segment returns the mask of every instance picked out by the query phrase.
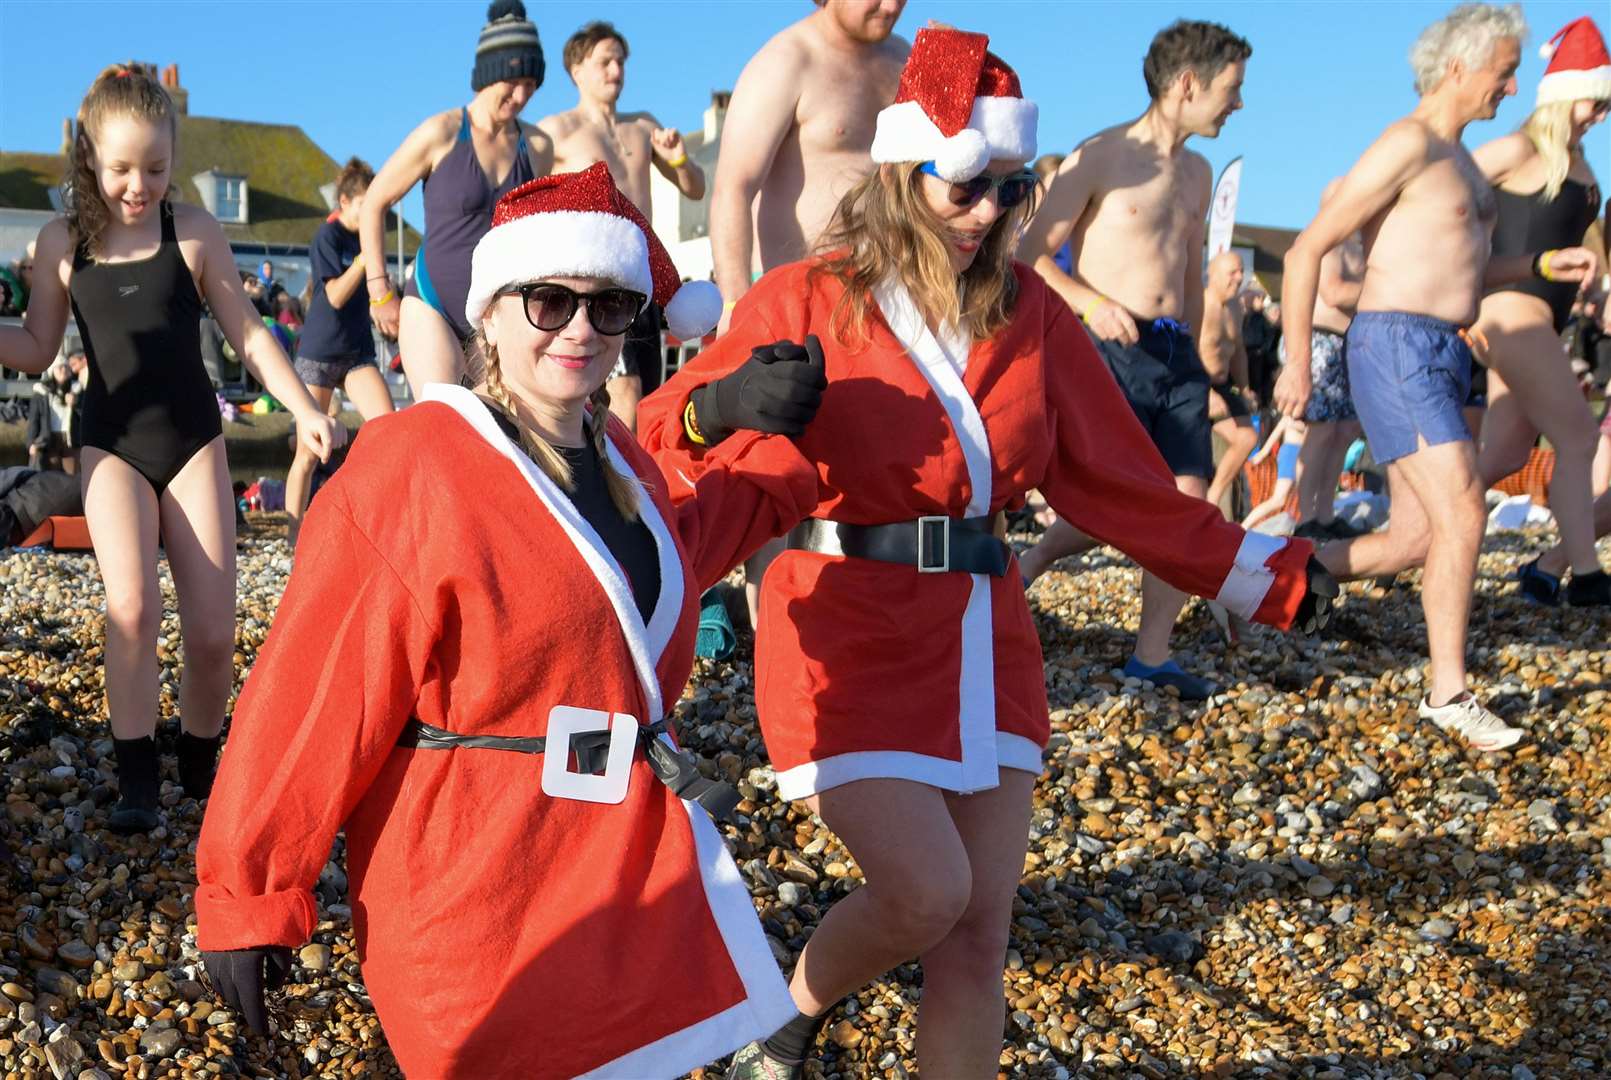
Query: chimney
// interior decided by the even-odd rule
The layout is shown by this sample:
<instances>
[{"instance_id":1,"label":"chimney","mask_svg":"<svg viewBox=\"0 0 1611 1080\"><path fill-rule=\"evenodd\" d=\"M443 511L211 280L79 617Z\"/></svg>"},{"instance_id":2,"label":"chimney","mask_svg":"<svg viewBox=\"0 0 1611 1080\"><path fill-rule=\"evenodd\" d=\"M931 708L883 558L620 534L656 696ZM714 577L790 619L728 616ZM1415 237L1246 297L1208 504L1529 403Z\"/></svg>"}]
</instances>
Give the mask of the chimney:
<instances>
[{"instance_id":1,"label":"chimney","mask_svg":"<svg viewBox=\"0 0 1611 1080\"><path fill-rule=\"evenodd\" d=\"M719 138L725 119L725 113L730 103L732 91L712 91L710 104L704 114L704 145L710 146Z\"/></svg>"},{"instance_id":2,"label":"chimney","mask_svg":"<svg viewBox=\"0 0 1611 1080\"><path fill-rule=\"evenodd\" d=\"M188 115L188 92L180 85L178 64L169 65L162 70L160 81L172 100L180 116Z\"/></svg>"},{"instance_id":3,"label":"chimney","mask_svg":"<svg viewBox=\"0 0 1611 1080\"><path fill-rule=\"evenodd\" d=\"M74 138L74 121L72 117L63 118L60 154L65 157L71 156Z\"/></svg>"}]
</instances>

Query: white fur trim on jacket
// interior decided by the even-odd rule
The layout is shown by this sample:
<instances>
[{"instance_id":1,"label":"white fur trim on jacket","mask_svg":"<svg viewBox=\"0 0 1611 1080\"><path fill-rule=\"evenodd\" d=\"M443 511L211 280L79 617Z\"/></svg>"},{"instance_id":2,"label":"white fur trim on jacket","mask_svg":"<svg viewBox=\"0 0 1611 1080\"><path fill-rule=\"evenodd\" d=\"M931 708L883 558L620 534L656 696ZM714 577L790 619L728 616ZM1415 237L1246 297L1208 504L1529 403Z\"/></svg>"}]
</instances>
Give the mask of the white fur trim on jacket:
<instances>
[{"instance_id":1,"label":"white fur trim on jacket","mask_svg":"<svg viewBox=\"0 0 1611 1080\"><path fill-rule=\"evenodd\" d=\"M472 257L472 276L465 304L465 316L471 327L476 327L498 291L508 285L550 277L589 277L609 280L618 286L653 295L653 282L648 257L648 244L642 230L633 222L618 215L600 212L557 211L533 214L491 229L477 244Z\"/></svg>"},{"instance_id":2,"label":"white fur trim on jacket","mask_svg":"<svg viewBox=\"0 0 1611 1080\"><path fill-rule=\"evenodd\" d=\"M880 111L870 155L875 162L888 163L933 160L941 177L956 183L978 176L992 159L1030 159L1036 155L1038 106L1024 98L976 97L968 125L951 138L944 135L916 101L899 102Z\"/></svg>"},{"instance_id":3,"label":"white fur trim on jacket","mask_svg":"<svg viewBox=\"0 0 1611 1080\"><path fill-rule=\"evenodd\" d=\"M1598 68L1572 71L1563 71L1547 74L1541 79L1538 89L1537 104L1541 105L1563 101L1611 99L1611 66L1603 66Z\"/></svg>"}]
</instances>

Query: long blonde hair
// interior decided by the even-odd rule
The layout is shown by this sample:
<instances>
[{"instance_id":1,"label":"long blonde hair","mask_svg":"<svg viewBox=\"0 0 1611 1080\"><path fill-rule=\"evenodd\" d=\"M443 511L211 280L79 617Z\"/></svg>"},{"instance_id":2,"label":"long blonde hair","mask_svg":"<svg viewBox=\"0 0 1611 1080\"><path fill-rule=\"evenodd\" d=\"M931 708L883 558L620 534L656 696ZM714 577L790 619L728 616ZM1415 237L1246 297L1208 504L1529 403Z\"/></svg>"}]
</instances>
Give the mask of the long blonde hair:
<instances>
[{"instance_id":1,"label":"long blonde hair","mask_svg":"<svg viewBox=\"0 0 1611 1080\"><path fill-rule=\"evenodd\" d=\"M90 256L98 253L110 215L93 168L94 139L110 118L127 116L167 126L177 153L177 113L166 90L143 67L134 63L110 65L97 76L79 107L64 189L66 218L76 244Z\"/></svg>"},{"instance_id":2,"label":"long blonde hair","mask_svg":"<svg viewBox=\"0 0 1611 1080\"><path fill-rule=\"evenodd\" d=\"M1569 100L1551 102L1537 106L1520 129L1531 141L1544 167L1545 181L1539 197L1544 201L1550 201L1558 196L1569 172L1573 156L1570 144L1571 126L1571 115L1575 102Z\"/></svg>"},{"instance_id":3,"label":"long blonde hair","mask_svg":"<svg viewBox=\"0 0 1611 1080\"><path fill-rule=\"evenodd\" d=\"M532 432L523 424L513 396L502 379L501 364L496 346L487 340L484 331L478 327L475 333L476 350L469 350L470 381L484 381L488 395L506 412L519 431L521 445L543 473L567 493L575 493L575 480L569 463L562 454L544 439ZM643 494L639 481L618 471L608 453L607 425L610 396L606 385L600 385L590 396L592 444L599 460L609 497L624 519L629 522L638 521L640 501ZM477 366L475 355L478 350L480 362Z\"/></svg>"},{"instance_id":4,"label":"long blonde hair","mask_svg":"<svg viewBox=\"0 0 1611 1080\"><path fill-rule=\"evenodd\" d=\"M879 166L843 196L819 245L826 254L810 274L826 273L841 281L846 289L832 316L832 328L840 340L866 342L869 313L876 305L871 292L885 278L896 277L906 286L926 321L934 325L954 324L965 327L975 341L990 338L1009 323L1017 294L1017 284L1011 266L1019 232L1034 208L1034 197L998 217L960 281L953 269L944 235L945 225L929 207L921 191L920 162Z\"/></svg>"}]
</instances>

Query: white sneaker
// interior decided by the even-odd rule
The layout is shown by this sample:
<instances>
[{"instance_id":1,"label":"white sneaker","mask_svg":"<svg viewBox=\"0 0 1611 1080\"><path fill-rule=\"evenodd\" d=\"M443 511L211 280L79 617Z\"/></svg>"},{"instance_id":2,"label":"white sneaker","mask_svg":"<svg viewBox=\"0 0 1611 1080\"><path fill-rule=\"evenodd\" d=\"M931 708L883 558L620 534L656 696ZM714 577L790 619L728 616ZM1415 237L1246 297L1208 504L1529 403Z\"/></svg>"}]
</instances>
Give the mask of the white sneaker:
<instances>
[{"instance_id":1,"label":"white sneaker","mask_svg":"<svg viewBox=\"0 0 1611 1080\"><path fill-rule=\"evenodd\" d=\"M1512 746L1525 735L1524 729L1512 727L1481 705L1473 695L1467 692L1442 707L1432 707L1424 696L1419 703L1418 713L1421 718L1432 720L1441 730L1458 734L1474 748L1483 751L1501 750Z\"/></svg>"}]
</instances>

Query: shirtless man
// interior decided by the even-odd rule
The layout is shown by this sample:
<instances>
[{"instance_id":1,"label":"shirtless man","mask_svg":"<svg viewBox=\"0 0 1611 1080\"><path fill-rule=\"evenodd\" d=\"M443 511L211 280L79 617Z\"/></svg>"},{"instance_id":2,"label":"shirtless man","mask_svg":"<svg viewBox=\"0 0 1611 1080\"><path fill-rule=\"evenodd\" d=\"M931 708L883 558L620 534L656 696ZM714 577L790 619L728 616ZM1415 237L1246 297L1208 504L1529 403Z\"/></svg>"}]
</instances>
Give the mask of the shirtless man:
<instances>
[{"instance_id":1,"label":"shirtless man","mask_svg":"<svg viewBox=\"0 0 1611 1080\"><path fill-rule=\"evenodd\" d=\"M907 0L816 0L817 10L772 37L742 69L725 118L709 218L715 279L727 305L719 329L725 331L734 305L747 292L757 273L809 256L844 192L872 168L870 152L878 112L894 99L911 43L891 33ZM784 547L780 540L766 545L745 563L747 604L752 627L758 624L759 583L768 565Z\"/></svg>"},{"instance_id":2,"label":"shirtless man","mask_svg":"<svg viewBox=\"0 0 1611 1080\"><path fill-rule=\"evenodd\" d=\"M1318 290L1311 322L1310 345L1310 370L1312 390L1303 416L1307 432L1298 456L1297 479L1299 524L1294 534L1316 541L1353 538L1359 532L1335 518L1335 492L1348 449L1360 430L1348 382L1345 335L1358 303L1365 267L1363 239L1356 232L1321 258ZM1330 181L1322 193L1321 206L1332 200L1341 183L1340 178ZM1285 338L1279 351L1284 364L1288 360Z\"/></svg>"},{"instance_id":3,"label":"shirtless man","mask_svg":"<svg viewBox=\"0 0 1611 1080\"><path fill-rule=\"evenodd\" d=\"M1189 329L1203 318L1202 258L1212 178L1209 162L1183 145L1192 135L1215 138L1231 113L1242 107L1241 90L1251 46L1224 26L1181 20L1157 33L1143 65L1151 103L1140 117L1095 134L1065 158L1023 239L1019 252L1086 323L1125 394L1185 493L1204 498L1214 471L1208 409L1208 379ZM1142 617L1135 652L1124 668L1128 674L1177 689L1183 698L1200 701L1216 691L1213 682L1184 672L1171 656L1169 638L1186 596L1149 574L1142 574ZM1090 540L1060 520L1021 561L1026 584L1057 559L1092 545ZM1073 243L1074 274L1058 269L1054 255L1067 239Z\"/></svg>"},{"instance_id":4,"label":"shirtless man","mask_svg":"<svg viewBox=\"0 0 1611 1080\"><path fill-rule=\"evenodd\" d=\"M1243 278L1242 258L1234 252L1225 251L1210 260L1204 290L1204 311L1197 339L1199 354L1210 381L1209 414L1212 432L1225 441L1226 449L1217 465L1206 495L1207 501L1219 506L1258 443L1251 419L1253 411L1242 389L1248 386L1248 358L1242 335L1243 313L1239 297Z\"/></svg>"},{"instance_id":5,"label":"shirtless man","mask_svg":"<svg viewBox=\"0 0 1611 1080\"><path fill-rule=\"evenodd\" d=\"M1356 163L1286 256L1283 295L1290 360L1277 383L1276 404L1287 416L1300 417L1310 395L1311 323L1323 255L1357 231L1363 232L1366 263L1358 310L1347 332L1349 379L1358 415L1377 461L1386 465L1393 494L1392 520L1384 531L1323 547L1319 558L1338 579L1390 574L1424 561L1422 593L1432 672L1418 714L1483 751L1510 747L1525 734L1485 709L1467 690L1465 655L1467 622L1486 512L1471 439L1460 410L1469 389L1471 354L1459 331L1474 321L1483 289L1538 273L1554 280L1579 280L1596 272L1596 256L1582 248L1490 259L1496 204L1490 187L1460 140L1468 123L1492 117L1505 97L1516 92L1515 74L1526 29L1519 7L1464 4L1423 33L1410 53L1420 100L1412 113L1390 125Z\"/></svg>"},{"instance_id":6,"label":"shirtless man","mask_svg":"<svg viewBox=\"0 0 1611 1080\"><path fill-rule=\"evenodd\" d=\"M648 112L618 113L615 108L624 84L624 70L629 51L624 38L609 22L595 21L584 26L569 38L562 53L564 65L579 94L575 108L544 118L536 126L554 142L555 172L577 172L603 160L620 190L647 218L651 217L650 177L651 164L689 200L703 199L706 185L703 170L689 160L680 131L664 127ZM638 400L659 385L662 365L659 309L651 304L628 331L621 356L609 380L610 410L634 431Z\"/></svg>"}]
</instances>

